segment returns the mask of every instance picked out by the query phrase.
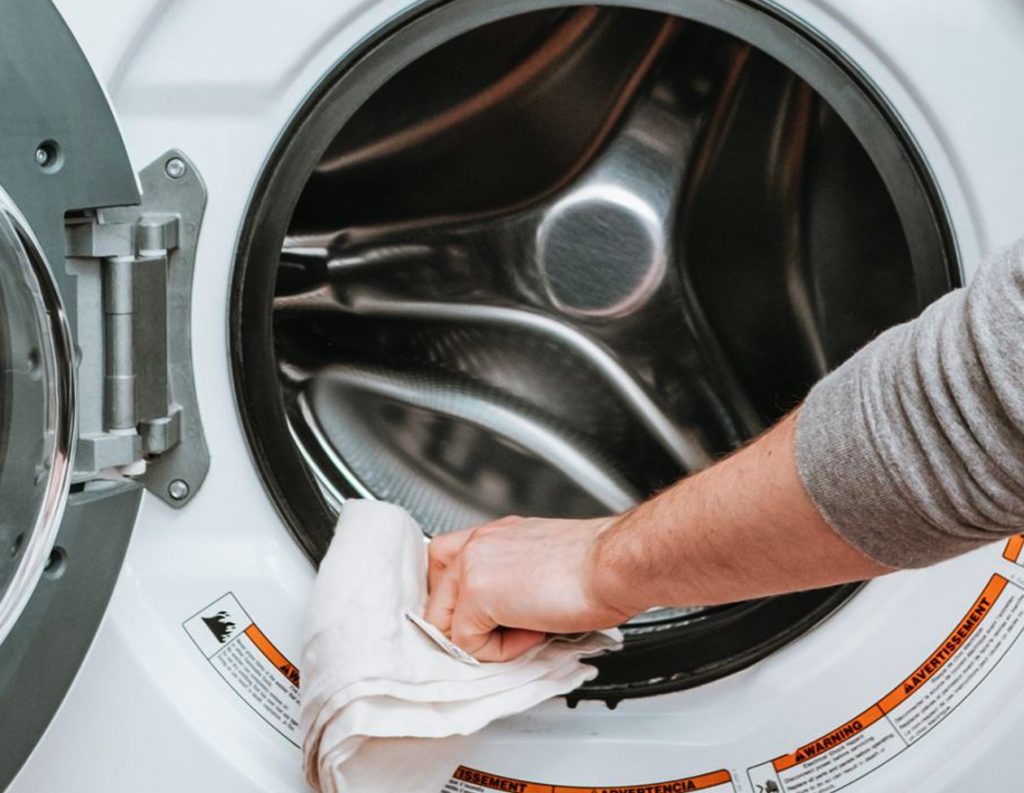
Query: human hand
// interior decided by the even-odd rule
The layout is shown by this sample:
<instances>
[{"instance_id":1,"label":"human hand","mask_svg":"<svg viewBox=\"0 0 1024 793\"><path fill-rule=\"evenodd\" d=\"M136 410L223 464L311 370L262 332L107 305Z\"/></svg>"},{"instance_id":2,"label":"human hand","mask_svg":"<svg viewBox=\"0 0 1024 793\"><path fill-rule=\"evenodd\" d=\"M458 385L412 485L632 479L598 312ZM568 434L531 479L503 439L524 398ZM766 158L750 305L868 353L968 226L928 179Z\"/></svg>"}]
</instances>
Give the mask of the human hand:
<instances>
[{"instance_id":1,"label":"human hand","mask_svg":"<svg viewBox=\"0 0 1024 793\"><path fill-rule=\"evenodd\" d=\"M482 661L505 661L517 657L542 641L547 633L569 633L614 627L633 615L605 601L596 558L597 537L615 519L572 520L508 517L482 526L436 537L429 545L429 595L424 616L460 647Z\"/></svg>"}]
</instances>

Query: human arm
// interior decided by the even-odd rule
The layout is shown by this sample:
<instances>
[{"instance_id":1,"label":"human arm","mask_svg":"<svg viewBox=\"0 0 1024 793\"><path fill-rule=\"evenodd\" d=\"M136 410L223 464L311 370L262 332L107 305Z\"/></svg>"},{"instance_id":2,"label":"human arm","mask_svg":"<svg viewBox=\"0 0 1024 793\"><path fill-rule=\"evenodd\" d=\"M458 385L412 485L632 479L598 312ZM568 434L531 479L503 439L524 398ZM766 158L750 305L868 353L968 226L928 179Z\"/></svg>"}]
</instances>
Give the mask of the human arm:
<instances>
[{"instance_id":1,"label":"human arm","mask_svg":"<svg viewBox=\"0 0 1024 793\"><path fill-rule=\"evenodd\" d=\"M802 409L746 448L620 517L597 522L552 521L502 522L434 541L428 617L480 658L510 657L541 638L541 632L605 627L652 605L703 605L822 586L878 575L890 569L928 565L1022 530L1024 515L1024 243L987 261L969 288L953 292L929 307L919 319L889 330L813 389ZM497 625L526 630L494 631Z\"/></svg>"},{"instance_id":2,"label":"human arm","mask_svg":"<svg viewBox=\"0 0 1024 793\"><path fill-rule=\"evenodd\" d=\"M483 660L500 660L517 655L543 638L545 632L571 632L614 626L649 608L660 605L711 605L873 577L890 569L865 556L840 537L824 521L800 481L794 458L795 413L750 445L699 474L680 481L656 497L616 518L578 521L510 518L432 540L430 551L430 598L425 616L450 635L454 642ZM497 626L530 629L494 631Z\"/></svg>"}]
</instances>

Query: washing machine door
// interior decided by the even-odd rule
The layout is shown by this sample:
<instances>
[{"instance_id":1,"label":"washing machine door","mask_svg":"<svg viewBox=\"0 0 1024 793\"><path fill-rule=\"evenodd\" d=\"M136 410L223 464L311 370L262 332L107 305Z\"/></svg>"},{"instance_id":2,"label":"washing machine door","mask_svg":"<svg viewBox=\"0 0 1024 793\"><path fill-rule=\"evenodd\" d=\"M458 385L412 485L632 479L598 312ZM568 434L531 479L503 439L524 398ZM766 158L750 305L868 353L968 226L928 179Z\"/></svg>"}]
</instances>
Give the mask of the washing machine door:
<instances>
[{"instance_id":1,"label":"washing machine door","mask_svg":"<svg viewBox=\"0 0 1024 793\"><path fill-rule=\"evenodd\" d=\"M170 501L164 479L180 469L181 435L189 428L190 389L170 387L170 377L191 378L191 367L160 366L152 338L168 347L189 345L187 331L172 343L174 322L187 320L187 300L161 301L177 277L183 290L190 286L190 266L183 267L180 249L198 233L195 200L188 211L175 208L166 188L151 191L168 211L145 215L137 179L106 96L70 30L49 1L3 0L0 4L0 595L0 787L4 789L31 751L63 699L93 639L121 567L144 487L158 481ZM175 156L173 167L161 160L158 171L175 194L195 192L203 187L185 159ZM134 380L136 361L157 361L155 369L140 369ZM186 306L175 321L169 305ZM146 323L135 321L145 308ZM164 400L152 397L162 387Z\"/></svg>"}]
</instances>

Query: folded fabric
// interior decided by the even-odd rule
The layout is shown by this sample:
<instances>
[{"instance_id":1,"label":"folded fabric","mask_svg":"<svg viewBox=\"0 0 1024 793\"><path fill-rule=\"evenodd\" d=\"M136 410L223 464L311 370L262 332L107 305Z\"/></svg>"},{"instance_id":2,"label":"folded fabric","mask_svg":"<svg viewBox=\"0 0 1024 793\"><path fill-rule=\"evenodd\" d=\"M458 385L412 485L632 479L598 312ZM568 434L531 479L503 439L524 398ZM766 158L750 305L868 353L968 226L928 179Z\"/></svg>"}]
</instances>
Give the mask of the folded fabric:
<instances>
[{"instance_id":1,"label":"folded fabric","mask_svg":"<svg viewBox=\"0 0 1024 793\"><path fill-rule=\"evenodd\" d=\"M308 782L325 793L438 793L469 745L467 737L496 719L522 712L551 697L567 693L596 676L597 670L580 659L622 646L618 630L552 638L513 661L501 663L471 663L449 654L407 615L422 615L427 593L427 546L419 525L401 508L380 502L352 500L345 504L332 544L321 566L307 613L302 654L302 712L304 768Z\"/></svg>"}]
</instances>

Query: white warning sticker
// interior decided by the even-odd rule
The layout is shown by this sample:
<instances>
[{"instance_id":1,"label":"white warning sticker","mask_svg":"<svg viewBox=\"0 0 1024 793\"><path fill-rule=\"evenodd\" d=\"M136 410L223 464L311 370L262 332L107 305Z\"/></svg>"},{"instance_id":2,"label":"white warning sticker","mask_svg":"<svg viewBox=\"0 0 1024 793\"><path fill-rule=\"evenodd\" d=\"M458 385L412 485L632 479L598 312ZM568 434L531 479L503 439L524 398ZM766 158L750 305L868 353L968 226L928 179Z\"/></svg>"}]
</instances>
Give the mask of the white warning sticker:
<instances>
[{"instance_id":1,"label":"white warning sticker","mask_svg":"<svg viewBox=\"0 0 1024 793\"><path fill-rule=\"evenodd\" d=\"M183 627L196 646L235 693L272 727L296 746L300 746L299 723L299 671L273 644L259 628L233 595L229 592L185 621Z\"/></svg>"},{"instance_id":2,"label":"white warning sticker","mask_svg":"<svg viewBox=\"0 0 1024 793\"><path fill-rule=\"evenodd\" d=\"M898 686L862 713L834 730L788 754L749 769L748 774L753 790L764 793L830 793L840 789L878 768L913 744L937 725L967 698L999 662L1024 630L1024 589L995 574L957 626L925 661Z\"/></svg>"}]
</instances>

